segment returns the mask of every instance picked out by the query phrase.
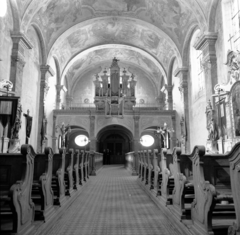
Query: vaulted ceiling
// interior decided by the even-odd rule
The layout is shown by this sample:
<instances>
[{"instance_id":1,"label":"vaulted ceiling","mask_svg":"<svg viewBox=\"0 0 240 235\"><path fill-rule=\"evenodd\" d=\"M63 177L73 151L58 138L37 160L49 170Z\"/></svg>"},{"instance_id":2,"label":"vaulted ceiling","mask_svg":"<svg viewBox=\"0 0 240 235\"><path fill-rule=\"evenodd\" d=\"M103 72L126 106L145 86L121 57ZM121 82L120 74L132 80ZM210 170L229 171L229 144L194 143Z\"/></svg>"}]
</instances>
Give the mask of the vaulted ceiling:
<instances>
[{"instance_id":1,"label":"vaulted ceiling","mask_svg":"<svg viewBox=\"0 0 240 235\"><path fill-rule=\"evenodd\" d=\"M82 76L89 70L94 68L99 72L105 67L109 67L111 61L114 56L120 59L120 65L127 67L129 71L136 69L141 69L158 88L166 79L168 68L172 59L176 58L177 63L181 66L182 62L183 49L187 39L194 28L198 27L203 31L208 30L209 15L213 4L216 0L40 0L12 0L18 9L19 13L18 17L20 27L22 32L26 32L31 25L37 30L39 35L46 61L52 57L55 57L59 64L60 72L62 79L66 78L71 87Z\"/></svg>"}]
</instances>

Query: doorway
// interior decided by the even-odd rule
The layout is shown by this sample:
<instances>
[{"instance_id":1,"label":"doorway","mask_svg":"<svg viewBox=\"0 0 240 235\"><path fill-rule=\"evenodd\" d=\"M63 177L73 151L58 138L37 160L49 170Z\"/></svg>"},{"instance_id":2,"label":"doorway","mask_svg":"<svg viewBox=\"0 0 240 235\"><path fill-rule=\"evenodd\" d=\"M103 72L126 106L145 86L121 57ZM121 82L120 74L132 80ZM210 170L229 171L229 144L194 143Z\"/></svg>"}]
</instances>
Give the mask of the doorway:
<instances>
[{"instance_id":1,"label":"doorway","mask_svg":"<svg viewBox=\"0 0 240 235\"><path fill-rule=\"evenodd\" d=\"M106 165L121 164L125 164L125 155L126 153L131 151L131 138L130 136L131 132L124 127L117 125L113 125L102 129L99 134L99 151L104 154L103 155L103 164Z\"/></svg>"}]
</instances>

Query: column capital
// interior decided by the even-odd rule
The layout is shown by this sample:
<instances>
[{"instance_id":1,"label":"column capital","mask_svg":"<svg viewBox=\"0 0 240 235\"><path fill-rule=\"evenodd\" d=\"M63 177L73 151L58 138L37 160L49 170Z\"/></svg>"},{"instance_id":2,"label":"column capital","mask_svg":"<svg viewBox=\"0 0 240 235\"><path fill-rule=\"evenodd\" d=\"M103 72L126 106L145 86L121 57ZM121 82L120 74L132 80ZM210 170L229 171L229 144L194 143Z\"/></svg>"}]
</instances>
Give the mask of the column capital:
<instances>
[{"instance_id":1,"label":"column capital","mask_svg":"<svg viewBox=\"0 0 240 235\"><path fill-rule=\"evenodd\" d=\"M40 71L43 73L48 73L51 75L49 76L54 76L55 74L54 70L48 65L41 65L40 67Z\"/></svg>"},{"instance_id":2,"label":"column capital","mask_svg":"<svg viewBox=\"0 0 240 235\"><path fill-rule=\"evenodd\" d=\"M11 36L13 43L17 43L21 44L22 47L26 49L32 49L33 47L33 46L28 38L23 34L19 32L13 32L12 31Z\"/></svg>"},{"instance_id":3,"label":"column capital","mask_svg":"<svg viewBox=\"0 0 240 235\"><path fill-rule=\"evenodd\" d=\"M139 121L140 117L141 116L135 115L137 116L133 116L134 121L137 122Z\"/></svg>"},{"instance_id":4,"label":"column capital","mask_svg":"<svg viewBox=\"0 0 240 235\"><path fill-rule=\"evenodd\" d=\"M168 92L172 92L173 86L174 85L165 85L165 89L166 88Z\"/></svg>"},{"instance_id":5,"label":"column capital","mask_svg":"<svg viewBox=\"0 0 240 235\"><path fill-rule=\"evenodd\" d=\"M196 42L194 45L195 49L197 50L201 50L205 48L206 46L211 45L215 45L216 41L218 37L218 34L213 32L204 32L201 36Z\"/></svg>"},{"instance_id":6,"label":"column capital","mask_svg":"<svg viewBox=\"0 0 240 235\"><path fill-rule=\"evenodd\" d=\"M185 77L188 73L188 68L186 67L180 67L182 68L177 68L175 71L174 76L177 77L181 78L181 77L185 75Z\"/></svg>"}]
</instances>

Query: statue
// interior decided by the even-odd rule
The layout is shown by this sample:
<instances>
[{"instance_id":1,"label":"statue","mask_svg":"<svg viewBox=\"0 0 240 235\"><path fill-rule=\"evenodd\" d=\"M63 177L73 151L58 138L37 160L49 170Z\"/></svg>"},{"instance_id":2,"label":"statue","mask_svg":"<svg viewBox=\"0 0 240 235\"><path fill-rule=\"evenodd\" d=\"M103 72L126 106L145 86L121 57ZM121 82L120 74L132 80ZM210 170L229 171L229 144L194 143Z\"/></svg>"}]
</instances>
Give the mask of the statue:
<instances>
[{"instance_id":1,"label":"statue","mask_svg":"<svg viewBox=\"0 0 240 235\"><path fill-rule=\"evenodd\" d=\"M21 122L22 124L21 118L22 110L22 106L20 102L20 99L18 99L18 102L17 109L15 122L12 128L11 133L11 139L19 139L19 131L21 128Z\"/></svg>"},{"instance_id":2,"label":"statue","mask_svg":"<svg viewBox=\"0 0 240 235\"><path fill-rule=\"evenodd\" d=\"M96 80L94 81L95 89L95 96L100 96L101 85L101 81L99 80L99 76L100 75L96 74Z\"/></svg>"},{"instance_id":3,"label":"statue","mask_svg":"<svg viewBox=\"0 0 240 235\"><path fill-rule=\"evenodd\" d=\"M26 119L26 139L25 144L28 144L29 143L30 133L31 135L32 121L32 117L28 114L30 113L28 109L27 111L27 114L24 114L24 115Z\"/></svg>"},{"instance_id":4,"label":"statue","mask_svg":"<svg viewBox=\"0 0 240 235\"><path fill-rule=\"evenodd\" d=\"M208 140L215 141L219 140L218 127L215 121L214 116L214 111L211 104L211 101L209 100L207 105L206 108L206 113L205 111L206 115L207 125L206 127L208 131Z\"/></svg>"},{"instance_id":5,"label":"statue","mask_svg":"<svg viewBox=\"0 0 240 235\"><path fill-rule=\"evenodd\" d=\"M67 136L67 135L71 130L69 123L66 127L65 124L64 122L63 122L60 128L61 134L60 132L61 140L62 140L61 143L61 148L65 148L66 146L67 141L68 143Z\"/></svg>"},{"instance_id":6,"label":"statue","mask_svg":"<svg viewBox=\"0 0 240 235\"><path fill-rule=\"evenodd\" d=\"M236 82L240 80L240 52L238 51L228 51L227 58L226 66L227 65L229 69L228 81L227 81L230 86L231 86Z\"/></svg>"}]
</instances>

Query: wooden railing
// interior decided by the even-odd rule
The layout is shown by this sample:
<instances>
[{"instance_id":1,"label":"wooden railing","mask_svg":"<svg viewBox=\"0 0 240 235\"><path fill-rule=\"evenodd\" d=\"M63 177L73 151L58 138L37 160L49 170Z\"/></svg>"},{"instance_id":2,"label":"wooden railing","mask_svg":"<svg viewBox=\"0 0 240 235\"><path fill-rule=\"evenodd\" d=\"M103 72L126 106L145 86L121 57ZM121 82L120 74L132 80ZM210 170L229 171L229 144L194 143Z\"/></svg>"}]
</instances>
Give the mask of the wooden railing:
<instances>
[{"instance_id":1,"label":"wooden railing","mask_svg":"<svg viewBox=\"0 0 240 235\"><path fill-rule=\"evenodd\" d=\"M90 154L90 175L95 176L96 176L97 172L102 168L103 164L103 155L104 154L93 151L91 151Z\"/></svg>"}]
</instances>

